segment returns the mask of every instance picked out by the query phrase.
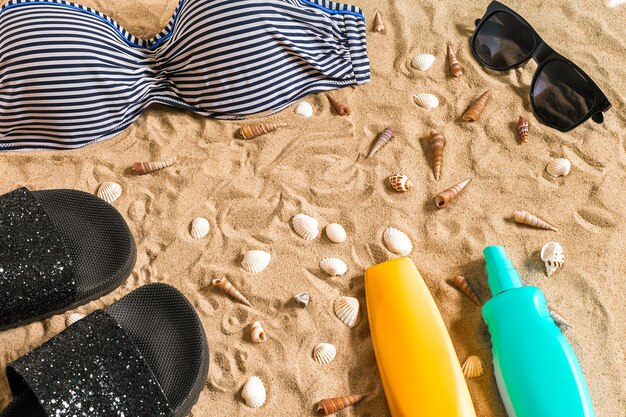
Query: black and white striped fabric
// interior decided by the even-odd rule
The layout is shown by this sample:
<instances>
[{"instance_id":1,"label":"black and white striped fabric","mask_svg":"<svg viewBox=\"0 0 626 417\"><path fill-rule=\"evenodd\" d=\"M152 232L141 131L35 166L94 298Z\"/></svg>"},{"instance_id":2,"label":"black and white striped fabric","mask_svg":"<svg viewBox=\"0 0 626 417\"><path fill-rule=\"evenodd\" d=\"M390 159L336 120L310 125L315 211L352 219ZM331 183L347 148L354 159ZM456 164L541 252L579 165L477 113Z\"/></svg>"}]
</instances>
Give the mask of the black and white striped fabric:
<instances>
[{"instance_id":1,"label":"black and white striped fabric","mask_svg":"<svg viewBox=\"0 0 626 417\"><path fill-rule=\"evenodd\" d=\"M225 119L239 119L255 115L266 115L283 109L307 94L367 82L370 76L366 45L366 32L363 14L358 7L322 0L181 0L171 21L161 33L149 40L138 39L110 18L95 10L63 0L12 0L0 9L0 150L32 149L37 148L70 149L112 137L135 121L148 105L157 102L185 108L209 117Z\"/></svg>"}]
</instances>

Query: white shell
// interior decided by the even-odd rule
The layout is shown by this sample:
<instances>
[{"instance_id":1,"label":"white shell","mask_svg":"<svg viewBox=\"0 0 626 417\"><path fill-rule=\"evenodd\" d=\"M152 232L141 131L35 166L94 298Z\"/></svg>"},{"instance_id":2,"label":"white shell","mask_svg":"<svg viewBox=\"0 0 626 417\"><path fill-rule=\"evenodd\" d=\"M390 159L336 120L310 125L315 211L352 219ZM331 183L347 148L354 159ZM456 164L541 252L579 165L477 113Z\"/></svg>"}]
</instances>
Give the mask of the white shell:
<instances>
[{"instance_id":1,"label":"white shell","mask_svg":"<svg viewBox=\"0 0 626 417\"><path fill-rule=\"evenodd\" d=\"M343 296L336 299L334 303L334 311L336 316L345 324L350 328L354 328L359 318L359 314L360 306L358 299L351 297Z\"/></svg>"},{"instance_id":2,"label":"white shell","mask_svg":"<svg viewBox=\"0 0 626 417\"><path fill-rule=\"evenodd\" d=\"M562 158L557 158L547 164L546 168L546 172L553 177L557 177L564 176L568 175L571 169L571 163L568 159Z\"/></svg>"},{"instance_id":3,"label":"white shell","mask_svg":"<svg viewBox=\"0 0 626 417\"><path fill-rule=\"evenodd\" d=\"M317 238L319 234L319 222L315 219L305 214L301 213L296 215L292 218L292 225L296 233L301 237L307 240L313 240Z\"/></svg>"},{"instance_id":4,"label":"white shell","mask_svg":"<svg viewBox=\"0 0 626 417\"><path fill-rule=\"evenodd\" d=\"M418 70L423 71L427 71L433 64L436 58L436 57L431 54L418 54L412 59L411 63L412 67Z\"/></svg>"},{"instance_id":5,"label":"white shell","mask_svg":"<svg viewBox=\"0 0 626 417\"><path fill-rule=\"evenodd\" d=\"M313 357L316 362L320 364L328 364L334 360L336 356L336 348L334 345L327 343L319 343L313 350Z\"/></svg>"},{"instance_id":6,"label":"white shell","mask_svg":"<svg viewBox=\"0 0 626 417\"><path fill-rule=\"evenodd\" d=\"M295 113L299 115L304 117L309 118L313 116L313 109L312 105L305 101L301 101L303 102L298 103L296 107L295 108Z\"/></svg>"},{"instance_id":7,"label":"white shell","mask_svg":"<svg viewBox=\"0 0 626 417\"><path fill-rule=\"evenodd\" d=\"M332 242L337 243L341 243L345 241L347 237L346 231L341 225L336 223L333 223L326 226L325 231L327 236Z\"/></svg>"},{"instance_id":8,"label":"white shell","mask_svg":"<svg viewBox=\"0 0 626 417\"><path fill-rule=\"evenodd\" d=\"M547 275L549 277L558 269L563 265L565 260L564 253L562 246L557 242L549 242L542 247L541 252L541 258L545 264Z\"/></svg>"},{"instance_id":9,"label":"white shell","mask_svg":"<svg viewBox=\"0 0 626 417\"><path fill-rule=\"evenodd\" d=\"M625 3L626 3L626 0L605 0L605 3L608 7L613 8Z\"/></svg>"},{"instance_id":10,"label":"white shell","mask_svg":"<svg viewBox=\"0 0 626 417\"><path fill-rule=\"evenodd\" d=\"M256 376L251 376L244 385L242 389L241 395L245 402L247 406L254 408L260 407L265 403L267 395L265 387L260 378Z\"/></svg>"},{"instance_id":11,"label":"white shell","mask_svg":"<svg viewBox=\"0 0 626 417\"><path fill-rule=\"evenodd\" d=\"M411 253L413 248L412 243L410 239L406 234L399 230L392 227L390 227L383 233L383 238L388 249L392 252L398 254L402 256L406 256Z\"/></svg>"},{"instance_id":12,"label":"white shell","mask_svg":"<svg viewBox=\"0 0 626 417\"><path fill-rule=\"evenodd\" d=\"M310 301L310 296L308 292L301 292L294 295L294 298L299 305L303 307L307 307Z\"/></svg>"},{"instance_id":13,"label":"white shell","mask_svg":"<svg viewBox=\"0 0 626 417\"><path fill-rule=\"evenodd\" d=\"M244 270L248 271L246 272L257 273L262 272L269 264L271 260L271 254L267 252L260 250L249 250L244 256L241 264Z\"/></svg>"},{"instance_id":14,"label":"white shell","mask_svg":"<svg viewBox=\"0 0 626 417\"><path fill-rule=\"evenodd\" d=\"M71 313L66 319L66 324L68 327L73 324L85 317L85 315L77 313Z\"/></svg>"},{"instance_id":15,"label":"white shell","mask_svg":"<svg viewBox=\"0 0 626 417\"><path fill-rule=\"evenodd\" d=\"M254 342L259 343L265 342L267 340L267 336L260 322L259 321L255 321L252 325L251 330L251 337Z\"/></svg>"},{"instance_id":16,"label":"white shell","mask_svg":"<svg viewBox=\"0 0 626 417\"><path fill-rule=\"evenodd\" d=\"M190 233L192 237L196 239L200 239L206 236L210 229L210 225L207 219L201 217L197 217L192 220Z\"/></svg>"},{"instance_id":17,"label":"white shell","mask_svg":"<svg viewBox=\"0 0 626 417\"><path fill-rule=\"evenodd\" d=\"M415 94L414 99L415 103L421 107L428 109L432 109L437 108L439 104L439 100L435 95L427 93L420 93L416 95Z\"/></svg>"},{"instance_id":18,"label":"white shell","mask_svg":"<svg viewBox=\"0 0 626 417\"><path fill-rule=\"evenodd\" d=\"M97 196L107 202L111 203L118 199L122 194L122 187L118 184L114 182L103 182L99 187L97 191Z\"/></svg>"},{"instance_id":19,"label":"white shell","mask_svg":"<svg viewBox=\"0 0 626 417\"><path fill-rule=\"evenodd\" d=\"M340 276L344 275L347 271L347 266L344 261L338 258L325 258L321 260L319 265L322 270L331 276Z\"/></svg>"}]
</instances>

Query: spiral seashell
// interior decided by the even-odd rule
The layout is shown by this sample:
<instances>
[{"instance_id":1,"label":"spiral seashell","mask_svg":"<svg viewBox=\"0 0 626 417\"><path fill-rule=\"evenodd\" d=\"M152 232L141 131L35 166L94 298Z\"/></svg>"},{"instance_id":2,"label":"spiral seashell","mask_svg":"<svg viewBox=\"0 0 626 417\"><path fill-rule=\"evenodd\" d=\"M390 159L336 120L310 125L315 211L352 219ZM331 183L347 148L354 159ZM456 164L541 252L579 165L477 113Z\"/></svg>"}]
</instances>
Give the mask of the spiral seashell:
<instances>
[{"instance_id":1,"label":"spiral seashell","mask_svg":"<svg viewBox=\"0 0 626 417\"><path fill-rule=\"evenodd\" d=\"M85 317L85 315L77 313L71 313L66 319L66 326L68 327Z\"/></svg>"},{"instance_id":2,"label":"spiral seashell","mask_svg":"<svg viewBox=\"0 0 626 417\"><path fill-rule=\"evenodd\" d=\"M216 286L239 302L252 308L252 304L229 282L227 278L217 278L212 280L212 285Z\"/></svg>"},{"instance_id":3,"label":"spiral seashell","mask_svg":"<svg viewBox=\"0 0 626 417\"><path fill-rule=\"evenodd\" d=\"M433 158L433 169L436 181L440 179L441 174L441 170L443 159L444 153L444 149L446 142L445 138L440 134L434 130L431 130L430 135L429 141Z\"/></svg>"},{"instance_id":4,"label":"spiral seashell","mask_svg":"<svg viewBox=\"0 0 626 417\"><path fill-rule=\"evenodd\" d=\"M334 360L336 356L336 348L334 345L327 343L319 343L313 350L313 358L317 363L322 364L328 364Z\"/></svg>"},{"instance_id":5,"label":"spiral seashell","mask_svg":"<svg viewBox=\"0 0 626 417\"><path fill-rule=\"evenodd\" d=\"M481 376L483 373L483 369L482 362L479 357L473 355L468 357L462 366L462 371L466 378L473 378Z\"/></svg>"},{"instance_id":6,"label":"spiral seashell","mask_svg":"<svg viewBox=\"0 0 626 417\"><path fill-rule=\"evenodd\" d=\"M321 260L319 265L322 270L331 276L340 276L344 275L347 271L347 266L344 261L338 258L325 258Z\"/></svg>"},{"instance_id":7,"label":"spiral seashell","mask_svg":"<svg viewBox=\"0 0 626 417\"><path fill-rule=\"evenodd\" d=\"M459 275L455 275L450 282L463 293L478 306L482 306L480 300L475 292L471 287L465 277Z\"/></svg>"},{"instance_id":8,"label":"spiral seashell","mask_svg":"<svg viewBox=\"0 0 626 417\"><path fill-rule=\"evenodd\" d=\"M529 135L529 120L524 117L520 115L518 121L517 126L518 132L521 142L525 143L528 141Z\"/></svg>"},{"instance_id":9,"label":"spiral seashell","mask_svg":"<svg viewBox=\"0 0 626 417\"><path fill-rule=\"evenodd\" d=\"M140 175L144 175L150 173L169 167L175 164L177 162L173 159L169 159L171 160L148 162L137 162L133 164L133 169L136 173Z\"/></svg>"},{"instance_id":10,"label":"spiral seashell","mask_svg":"<svg viewBox=\"0 0 626 417\"><path fill-rule=\"evenodd\" d=\"M564 327L568 328L572 327L570 323L562 317L559 313L552 309L549 309L549 313L551 317L554 321L556 325L560 327Z\"/></svg>"},{"instance_id":11,"label":"spiral seashell","mask_svg":"<svg viewBox=\"0 0 626 417\"><path fill-rule=\"evenodd\" d=\"M326 226L325 231L327 236L332 242L337 243L341 243L345 241L347 237L346 231L341 224L333 223Z\"/></svg>"},{"instance_id":12,"label":"spiral seashell","mask_svg":"<svg viewBox=\"0 0 626 417\"><path fill-rule=\"evenodd\" d=\"M557 158L547 164L546 168L546 172L553 177L567 176L571 169L571 163L568 159L562 158Z\"/></svg>"},{"instance_id":13,"label":"spiral seashell","mask_svg":"<svg viewBox=\"0 0 626 417\"><path fill-rule=\"evenodd\" d=\"M301 101L303 102L298 103L294 110L297 115L308 118L312 117L314 112L311 104L305 101Z\"/></svg>"},{"instance_id":14,"label":"spiral seashell","mask_svg":"<svg viewBox=\"0 0 626 417\"><path fill-rule=\"evenodd\" d=\"M251 337L254 342L259 343L265 342L267 340L267 336L260 322L258 321L254 321L251 327Z\"/></svg>"},{"instance_id":15,"label":"spiral seashell","mask_svg":"<svg viewBox=\"0 0 626 417\"><path fill-rule=\"evenodd\" d=\"M247 380L242 389L241 395L245 402L247 406L254 408L258 408L262 406L265 402L267 397L266 390L260 378L256 376L252 376Z\"/></svg>"},{"instance_id":16,"label":"spiral seashell","mask_svg":"<svg viewBox=\"0 0 626 417\"><path fill-rule=\"evenodd\" d=\"M381 12L377 11L374 18L374 30L378 32L382 32L385 30L385 26L382 17Z\"/></svg>"},{"instance_id":17,"label":"spiral seashell","mask_svg":"<svg viewBox=\"0 0 626 417\"><path fill-rule=\"evenodd\" d=\"M486 105L491 98L492 94L491 90L487 90L474 102L462 116L463 121L470 122L478 121Z\"/></svg>"},{"instance_id":18,"label":"spiral seashell","mask_svg":"<svg viewBox=\"0 0 626 417\"><path fill-rule=\"evenodd\" d=\"M417 54L411 61L411 66L416 69L420 71L427 71L433 64L436 59L435 55L427 54Z\"/></svg>"},{"instance_id":19,"label":"spiral seashell","mask_svg":"<svg viewBox=\"0 0 626 417\"><path fill-rule=\"evenodd\" d=\"M451 46L449 45L447 46L448 52L448 56L450 68L450 72L453 77L458 77L462 75L463 75L463 69L458 60Z\"/></svg>"},{"instance_id":20,"label":"spiral seashell","mask_svg":"<svg viewBox=\"0 0 626 417\"><path fill-rule=\"evenodd\" d=\"M399 230L391 227L386 229L383 235L384 242L389 250L394 253L398 254L402 256L408 256L411 252L413 248L410 238L406 234Z\"/></svg>"},{"instance_id":21,"label":"spiral seashell","mask_svg":"<svg viewBox=\"0 0 626 417\"><path fill-rule=\"evenodd\" d=\"M439 194L435 198L435 203L437 208L441 209L446 207L467 185L472 180L468 178L464 180L452 187L446 190Z\"/></svg>"},{"instance_id":22,"label":"spiral seashell","mask_svg":"<svg viewBox=\"0 0 626 417\"><path fill-rule=\"evenodd\" d=\"M518 223L524 224L538 228L548 230L555 231L559 230L557 228L549 224L543 220L525 211L515 211L514 216L514 220Z\"/></svg>"},{"instance_id":23,"label":"spiral seashell","mask_svg":"<svg viewBox=\"0 0 626 417\"><path fill-rule=\"evenodd\" d=\"M329 93L325 93L327 97L335 109L338 115L343 116L345 115L349 115L351 111L349 107L340 102L330 94Z\"/></svg>"},{"instance_id":24,"label":"spiral seashell","mask_svg":"<svg viewBox=\"0 0 626 417\"><path fill-rule=\"evenodd\" d=\"M326 399L319 401L317 409L318 414L326 416L333 414L339 411L355 404L367 397L369 393L364 394L359 394Z\"/></svg>"},{"instance_id":25,"label":"spiral seashell","mask_svg":"<svg viewBox=\"0 0 626 417\"><path fill-rule=\"evenodd\" d=\"M296 215L292 218L292 225L294 230L298 235L306 240L313 240L317 238L319 234L319 222L315 219L305 214L301 213Z\"/></svg>"},{"instance_id":26,"label":"spiral seashell","mask_svg":"<svg viewBox=\"0 0 626 417\"><path fill-rule=\"evenodd\" d=\"M118 184L114 182L103 182L99 187L97 191L97 196L102 199L108 203L112 203L119 198L122 194L122 187Z\"/></svg>"},{"instance_id":27,"label":"spiral seashell","mask_svg":"<svg viewBox=\"0 0 626 417\"><path fill-rule=\"evenodd\" d=\"M307 307L310 301L310 296L308 292L301 292L294 295L294 298L298 304L302 307Z\"/></svg>"},{"instance_id":28,"label":"spiral seashell","mask_svg":"<svg viewBox=\"0 0 626 417\"><path fill-rule=\"evenodd\" d=\"M192 219L190 233L193 238L198 239L204 238L208 233L210 229L210 225L207 219L200 217Z\"/></svg>"},{"instance_id":29,"label":"spiral seashell","mask_svg":"<svg viewBox=\"0 0 626 417\"><path fill-rule=\"evenodd\" d=\"M373 146L368 156L368 158L372 157L376 153L382 148L390 142L395 136L395 132L393 128L387 127L381 132Z\"/></svg>"},{"instance_id":30,"label":"spiral seashell","mask_svg":"<svg viewBox=\"0 0 626 417\"><path fill-rule=\"evenodd\" d=\"M391 186L395 191L400 192L406 192L410 190L414 185L406 175L399 173L389 176L388 180Z\"/></svg>"},{"instance_id":31,"label":"spiral seashell","mask_svg":"<svg viewBox=\"0 0 626 417\"><path fill-rule=\"evenodd\" d=\"M336 299L334 303L334 312L337 317L346 325L351 328L354 328L359 318L360 306L359 300L353 297L342 296Z\"/></svg>"},{"instance_id":32,"label":"spiral seashell","mask_svg":"<svg viewBox=\"0 0 626 417\"><path fill-rule=\"evenodd\" d=\"M257 273L261 272L266 269L269 264L271 260L271 254L267 252L260 250L251 250L246 252L244 256L241 264L244 270L251 273Z\"/></svg>"},{"instance_id":33,"label":"spiral seashell","mask_svg":"<svg viewBox=\"0 0 626 417\"><path fill-rule=\"evenodd\" d=\"M432 109L437 108L439 104L439 100L435 95L428 93L419 93L414 96L414 100L416 104L423 108L428 109Z\"/></svg>"},{"instance_id":34,"label":"spiral seashell","mask_svg":"<svg viewBox=\"0 0 626 417\"><path fill-rule=\"evenodd\" d=\"M562 246L557 242L549 242L542 247L540 255L542 260L545 264L546 272L548 277L552 276L557 270L563 266L565 259L564 252Z\"/></svg>"},{"instance_id":35,"label":"spiral seashell","mask_svg":"<svg viewBox=\"0 0 626 417\"><path fill-rule=\"evenodd\" d=\"M288 125L284 123L267 122L269 123L254 124L243 126L238 130L238 135L244 139L249 140L253 139L262 135L273 132Z\"/></svg>"}]
</instances>

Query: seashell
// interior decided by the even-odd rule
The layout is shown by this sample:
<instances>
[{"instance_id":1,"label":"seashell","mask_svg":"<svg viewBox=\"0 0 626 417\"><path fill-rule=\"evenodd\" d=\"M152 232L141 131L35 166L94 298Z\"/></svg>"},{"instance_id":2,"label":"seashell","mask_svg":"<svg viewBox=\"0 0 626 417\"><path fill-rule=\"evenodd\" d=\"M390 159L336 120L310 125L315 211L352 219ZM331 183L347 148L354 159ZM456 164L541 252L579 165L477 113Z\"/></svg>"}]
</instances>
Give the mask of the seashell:
<instances>
[{"instance_id":1,"label":"seashell","mask_svg":"<svg viewBox=\"0 0 626 417\"><path fill-rule=\"evenodd\" d=\"M71 313L66 319L66 326L68 326L68 327L85 317L85 315L77 313Z\"/></svg>"},{"instance_id":2,"label":"seashell","mask_svg":"<svg viewBox=\"0 0 626 417\"><path fill-rule=\"evenodd\" d=\"M177 162L173 159L169 159L171 160L148 162L137 162L133 164L133 169L136 173L140 175L144 175L150 173L169 167L175 164Z\"/></svg>"},{"instance_id":3,"label":"seashell","mask_svg":"<svg viewBox=\"0 0 626 417\"><path fill-rule=\"evenodd\" d=\"M345 324L350 328L354 328L359 318L360 306L358 299L351 297L343 296L336 299L334 303L334 312L337 317Z\"/></svg>"},{"instance_id":4,"label":"seashell","mask_svg":"<svg viewBox=\"0 0 626 417\"><path fill-rule=\"evenodd\" d=\"M251 273L257 273L261 272L266 269L269 264L271 260L271 254L267 252L260 250L251 250L246 252L244 256L241 264L244 270Z\"/></svg>"},{"instance_id":5,"label":"seashell","mask_svg":"<svg viewBox=\"0 0 626 417\"><path fill-rule=\"evenodd\" d=\"M310 301L310 296L308 292L301 292L294 295L294 298L299 305L303 307L307 307Z\"/></svg>"},{"instance_id":6,"label":"seashell","mask_svg":"<svg viewBox=\"0 0 626 417\"><path fill-rule=\"evenodd\" d=\"M325 93L327 97L335 109L338 115L342 116L347 115L349 115L351 111L349 107L340 102L330 94L329 93Z\"/></svg>"},{"instance_id":7,"label":"seashell","mask_svg":"<svg viewBox=\"0 0 626 417\"><path fill-rule=\"evenodd\" d=\"M482 306L480 300L475 292L471 287L465 277L459 275L455 275L450 282L463 293L478 306Z\"/></svg>"},{"instance_id":8,"label":"seashell","mask_svg":"<svg viewBox=\"0 0 626 417\"><path fill-rule=\"evenodd\" d=\"M265 402L267 396L265 387L260 378L256 376L252 376L247 380L242 389L241 395L245 402L247 406L255 408L261 407Z\"/></svg>"},{"instance_id":9,"label":"seashell","mask_svg":"<svg viewBox=\"0 0 626 417\"><path fill-rule=\"evenodd\" d=\"M340 276L344 275L347 271L347 266L344 261L338 258L325 258L321 260L319 265L322 270L331 276Z\"/></svg>"},{"instance_id":10,"label":"seashell","mask_svg":"<svg viewBox=\"0 0 626 417\"><path fill-rule=\"evenodd\" d=\"M622 4L626 3L626 0L605 0L606 7L607 6L611 8L614 8Z\"/></svg>"},{"instance_id":11,"label":"seashell","mask_svg":"<svg viewBox=\"0 0 626 417\"><path fill-rule=\"evenodd\" d=\"M549 309L549 313L551 317L554 321L559 327L564 327L568 328L572 327L570 323L566 320L557 312L555 310Z\"/></svg>"},{"instance_id":12,"label":"seashell","mask_svg":"<svg viewBox=\"0 0 626 417\"><path fill-rule=\"evenodd\" d=\"M388 180L393 189L398 192L406 192L410 190L414 185L406 175L399 173L389 177Z\"/></svg>"},{"instance_id":13,"label":"seashell","mask_svg":"<svg viewBox=\"0 0 626 417\"><path fill-rule=\"evenodd\" d=\"M284 123L267 122L269 123L254 124L243 126L237 131L238 135L244 139L248 140L253 139L262 135L273 132L288 125Z\"/></svg>"},{"instance_id":14,"label":"seashell","mask_svg":"<svg viewBox=\"0 0 626 417\"><path fill-rule=\"evenodd\" d=\"M392 252L398 254L402 256L408 256L411 252L413 248L410 238L406 234L399 230L391 227L386 229L383 235L383 238L388 249Z\"/></svg>"},{"instance_id":15,"label":"seashell","mask_svg":"<svg viewBox=\"0 0 626 417\"><path fill-rule=\"evenodd\" d=\"M482 362L479 357L473 355L468 357L462 366L462 371L466 378L473 378L481 376L483 372Z\"/></svg>"},{"instance_id":16,"label":"seashell","mask_svg":"<svg viewBox=\"0 0 626 417\"><path fill-rule=\"evenodd\" d=\"M317 413L326 416L336 413L336 412L353 405L357 403L367 397L369 393L364 394L359 394L326 399L319 401L317 409Z\"/></svg>"},{"instance_id":17,"label":"seashell","mask_svg":"<svg viewBox=\"0 0 626 417\"><path fill-rule=\"evenodd\" d=\"M107 202L111 203L118 199L122 194L122 187L118 184L114 182L103 182L99 187L97 191L97 196Z\"/></svg>"},{"instance_id":18,"label":"seashell","mask_svg":"<svg viewBox=\"0 0 626 417\"><path fill-rule=\"evenodd\" d=\"M261 343L266 341L267 340L267 336L259 321L254 321L251 327L251 337L254 342Z\"/></svg>"},{"instance_id":19,"label":"seashell","mask_svg":"<svg viewBox=\"0 0 626 417\"><path fill-rule=\"evenodd\" d=\"M320 364L328 364L334 360L336 356L336 348L334 345L327 343L319 343L313 350L313 357L316 362Z\"/></svg>"},{"instance_id":20,"label":"seashell","mask_svg":"<svg viewBox=\"0 0 626 417\"><path fill-rule=\"evenodd\" d=\"M525 211L515 211L514 216L514 220L518 223L529 225L537 228L554 231L556 232L558 229L539 218Z\"/></svg>"},{"instance_id":21,"label":"seashell","mask_svg":"<svg viewBox=\"0 0 626 417\"><path fill-rule=\"evenodd\" d=\"M388 143L395 137L395 132L393 128L387 127L380 133L371 150L368 156L369 159L371 157L376 153Z\"/></svg>"},{"instance_id":22,"label":"seashell","mask_svg":"<svg viewBox=\"0 0 626 417\"><path fill-rule=\"evenodd\" d=\"M554 274L557 270L563 266L565 259L564 252L562 246L557 242L549 242L542 247L540 255L542 260L545 265L547 276L549 277Z\"/></svg>"},{"instance_id":23,"label":"seashell","mask_svg":"<svg viewBox=\"0 0 626 417\"><path fill-rule=\"evenodd\" d=\"M345 241L347 237L346 231L341 224L333 223L326 226L325 231L327 236L332 242L337 243L341 243Z\"/></svg>"},{"instance_id":24,"label":"seashell","mask_svg":"<svg viewBox=\"0 0 626 417\"><path fill-rule=\"evenodd\" d=\"M252 305L233 285L229 282L227 278L217 278L212 280L212 285L219 287L223 291L241 303L250 307L252 307Z\"/></svg>"},{"instance_id":25,"label":"seashell","mask_svg":"<svg viewBox=\"0 0 626 417\"><path fill-rule=\"evenodd\" d=\"M319 222L315 219L305 214L301 213L296 215L292 218L292 225L294 230L298 235L306 240L312 240L316 239L319 234Z\"/></svg>"},{"instance_id":26,"label":"seashell","mask_svg":"<svg viewBox=\"0 0 626 417\"><path fill-rule=\"evenodd\" d=\"M440 134L434 130L431 130L430 135L429 141L433 158L433 168L436 181L439 180L441 175L441 170L444 152L444 149L446 142L445 138Z\"/></svg>"},{"instance_id":27,"label":"seashell","mask_svg":"<svg viewBox=\"0 0 626 417\"><path fill-rule=\"evenodd\" d=\"M472 180L468 178L464 180L452 187L446 190L439 194L435 198L435 203L437 207L441 209L446 207L467 185Z\"/></svg>"},{"instance_id":28,"label":"seashell","mask_svg":"<svg viewBox=\"0 0 626 417\"><path fill-rule=\"evenodd\" d=\"M427 54L417 54L411 61L412 67L420 71L427 71L433 64L436 59L435 55Z\"/></svg>"},{"instance_id":29,"label":"seashell","mask_svg":"<svg viewBox=\"0 0 626 417\"><path fill-rule=\"evenodd\" d=\"M303 102L298 103L296 107L295 108L295 112L296 114L304 117L309 118L313 116L313 108L311 104L305 101L301 101Z\"/></svg>"},{"instance_id":30,"label":"seashell","mask_svg":"<svg viewBox=\"0 0 626 417\"><path fill-rule=\"evenodd\" d=\"M426 109L433 109L438 107L439 103L438 99L435 95L428 93L419 93L414 96L414 100L417 105Z\"/></svg>"},{"instance_id":31,"label":"seashell","mask_svg":"<svg viewBox=\"0 0 626 417\"><path fill-rule=\"evenodd\" d=\"M528 141L529 133L529 120L524 117L520 115L518 121L517 126L518 132L521 142L525 143Z\"/></svg>"},{"instance_id":32,"label":"seashell","mask_svg":"<svg viewBox=\"0 0 626 417\"><path fill-rule=\"evenodd\" d=\"M385 30L385 26L382 17L381 12L377 11L374 18L374 30L378 32L381 32Z\"/></svg>"},{"instance_id":33,"label":"seashell","mask_svg":"<svg viewBox=\"0 0 626 417\"><path fill-rule=\"evenodd\" d=\"M192 220L190 233L192 237L196 239L200 239L206 236L210 229L210 225L207 219L201 217L197 217Z\"/></svg>"},{"instance_id":34,"label":"seashell","mask_svg":"<svg viewBox=\"0 0 626 417\"><path fill-rule=\"evenodd\" d=\"M463 75L463 69L458 60L451 46L449 44L448 46L448 55L450 70L451 75L454 77L458 77L462 75Z\"/></svg>"},{"instance_id":35,"label":"seashell","mask_svg":"<svg viewBox=\"0 0 626 417\"><path fill-rule=\"evenodd\" d=\"M486 105L491 98L492 94L491 90L487 90L469 107L462 117L463 121L470 122L478 121Z\"/></svg>"},{"instance_id":36,"label":"seashell","mask_svg":"<svg viewBox=\"0 0 626 417\"><path fill-rule=\"evenodd\" d=\"M571 163L568 159L562 158L557 158L547 164L546 168L546 172L550 175L554 177L567 176L571 169Z\"/></svg>"}]
</instances>

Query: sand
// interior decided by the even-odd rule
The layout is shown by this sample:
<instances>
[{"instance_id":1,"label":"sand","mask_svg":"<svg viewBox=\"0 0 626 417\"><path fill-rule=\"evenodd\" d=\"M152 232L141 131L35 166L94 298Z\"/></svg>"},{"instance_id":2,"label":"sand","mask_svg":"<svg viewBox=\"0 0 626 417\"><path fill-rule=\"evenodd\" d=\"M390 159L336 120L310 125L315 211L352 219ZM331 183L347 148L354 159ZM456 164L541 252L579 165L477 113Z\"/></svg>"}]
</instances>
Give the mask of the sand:
<instances>
[{"instance_id":1,"label":"sand","mask_svg":"<svg viewBox=\"0 0 626 417\"><path fill-rule=\"evenodd\" d=\"M389 415L377 370L366 318L352 331L336 320L331 305L340 294L359 297L366 317L363 272L367 267L394 256L383 246L382 233L390 225L407 232L415 245L411 257L420 269L442 313L460 360L474 353L484 361L486 373L468 383L479 417L505 417L492 370L489 336L478 307L444 282L455 274L464 274L487 300L489 296L481 252L487 244L503 244L526 283L543 289L551 305L574 326L565 333L581 361L598 417L620 417L626 414L625 309L625 266L626 95L626 7L606 8L601 0L509 1L509 5L526 17L550 45L580 65L598 84L614 104L603 126L589 122L570 133L561 133L541 125L533 115L528 96L535 62L505 74L484 71L471 56L467 39L489 2L355 0L371 19L379 7L387 24L387 33L367 33L373 80L360 88L339 90L335 95L353 108L350 117L336 116L324 95L306 97L317 113L312 119L297 118L292 107L271 118L292 127L250 142L232 138L239 123L215 121L165 106L152 106L132 127L112 139L75 151L0 154L0 193L25 185L31 189L72 188L94 193L101 181L118 181L125 193L114 205L126 218L138 244L138 260L133 274L123 286L111 294L76 310L84 314L108 305L140 285L164 281L179 288L197 308L208 335L211 351L211 373L192 416L313 416L315 403L322 398L372 390L372 398L340 415L378 417ZM82 1L111 16L136 35L146 38L160 31L169 19L178 0ZM65 329L65 315L0 333L0 367L5 365ZM347 227L348 239L344 244L333 244L324 237L310 243L293 234L289 219L303 211L325 224L337 222ZM258 374L268 387L268 402L256 412L243 405L238 392L247 378ZM431 127L439 130L448 138L441 181L434 181L426 139ZM566 264L556 276L547 279L538 253L543 244L557 239L565 248ZM239 267L243 251L264 248L274 257L267 271L252 276ZM495 94L480 122L466 125L459 117L470 102L487 88ZM251 309L235 303L210 286L212 277L227 276L255 305ZM559 226L559 233L521 227L510 220L514 210L528 210ZM177 157L179 165L150 176L136 176L128 169L134 161L163 159ZM433 195L467 177L472 183L449 208L439 211L433 205ZM333 342L340 352L332 365L320 366L311 361L311 349L319 342ZM328 278L318 269L319 260L330 255L343 258L350 268L344 277ZM364 159L376 134L389 125L396 129L397 138L372 159ZM554 180L545 173L544 166L554 157L567 157L573 162L571 175ZM395 194L385 180L396 171L406 173L416 185L408 194ZM198 215L210 219L210 236L197 242L189 236L189 222ZM449 41L466 71L461 79L450 78L444 48ZM422 74L409 67L410 58L421 51L438 56L430 71ZM432 92L440 98L440 108L428 111L416 107L411 98L417 92ZM531 119L530 142L520 145L514 129L519 113ZM251 342L248 331L253 320L261 320L270 338L262 346ZM291 296L300 291L310 291L312 302L306 310L296 306ZM0 378L0 408L11 399L4 373Z\"/></svg>"}]
</instances>

